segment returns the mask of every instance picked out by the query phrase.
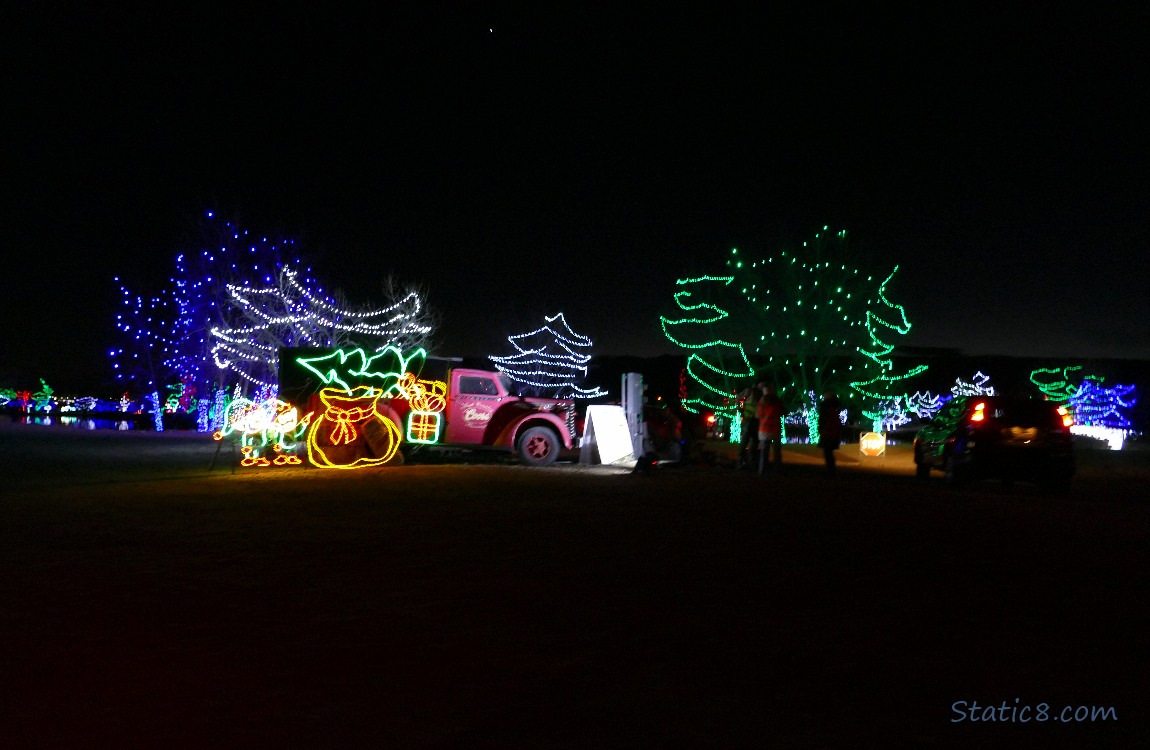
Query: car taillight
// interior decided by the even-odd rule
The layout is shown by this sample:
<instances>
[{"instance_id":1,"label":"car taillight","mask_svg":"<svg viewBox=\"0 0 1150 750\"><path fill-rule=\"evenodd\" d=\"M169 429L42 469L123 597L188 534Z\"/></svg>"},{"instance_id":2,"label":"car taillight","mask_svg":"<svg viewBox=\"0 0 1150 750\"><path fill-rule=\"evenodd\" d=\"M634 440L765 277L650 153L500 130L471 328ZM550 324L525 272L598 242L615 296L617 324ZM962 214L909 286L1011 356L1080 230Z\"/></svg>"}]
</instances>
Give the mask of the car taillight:
<instances>
[{"instance_id":1,"label":"car taillight","mask_svg":"<svg viewBox=\"0 0 1150 750\"><path fill-rule=\"evenodd\" d=\"M713 414L706 416L706 422L709 424L713 424L715 421L715 416Z\"/></svg>"},{"instance_id":2,"label":"car taillight","mask_svg":"<svg viewBox=\"0 0 1150 750\"><path fill-rule=\"evenodd\" d=\"M1063 427L1070 428L1073 424L1073 418L1065 407L1061 406L1057 407L1057 413L1061 416Z\"/></svg>"},{"instance_id":3,"label":"car taillight","mask_svg":"<svg viewBox=\"0 0 1150 750\"><path fill-rule=\"evenodd\" d=\"M971 422L980 422L985 420L985 414L984 412L986 404L982 402L975 405L974 410L970 418Z\"/></svg>"}]
</instances>

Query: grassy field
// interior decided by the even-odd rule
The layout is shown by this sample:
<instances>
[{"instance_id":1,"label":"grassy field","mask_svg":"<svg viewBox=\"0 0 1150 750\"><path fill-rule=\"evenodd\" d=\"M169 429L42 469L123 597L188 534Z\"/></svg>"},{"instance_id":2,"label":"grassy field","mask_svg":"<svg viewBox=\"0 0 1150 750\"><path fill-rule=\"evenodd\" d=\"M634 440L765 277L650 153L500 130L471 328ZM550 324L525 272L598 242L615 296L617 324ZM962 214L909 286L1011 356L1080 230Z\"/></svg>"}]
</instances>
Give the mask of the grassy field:
<instances>
[{"instance_id":1,"label":"grassy field","mask_svg":"<svg viewBox=\"0 0 1150 750\"><path fill-rule=\"evenodd\" d=\"M884 463L852 461L847 446L838 477L824 476L817 454L789 447L783 472L764 478L717 464L664 467L647 476L608 466L530 469L499 461L415 464L363 471L235 470L200 436L31 433L0 428L0 447L13 462L0 506L0 629L5 649L0 745L7 747L729 748L734 747L1139 747L1147 740L1150 532L1146 466L1139 456L1089 455L1069 496L1048 497L1027 486L984 485L962 492L915 480L905 453L894 449ZM1114 707L1116 720L1076 722L957 721L954 703Z\"/></svg>"}]
</instances>

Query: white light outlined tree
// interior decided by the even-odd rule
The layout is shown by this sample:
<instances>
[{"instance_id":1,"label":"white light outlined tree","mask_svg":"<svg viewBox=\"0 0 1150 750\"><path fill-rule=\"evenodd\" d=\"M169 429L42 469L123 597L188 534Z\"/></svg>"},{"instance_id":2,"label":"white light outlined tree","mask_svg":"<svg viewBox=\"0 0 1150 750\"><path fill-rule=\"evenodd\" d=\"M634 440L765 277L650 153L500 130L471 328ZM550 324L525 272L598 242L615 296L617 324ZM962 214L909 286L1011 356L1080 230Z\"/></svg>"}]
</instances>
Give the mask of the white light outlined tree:
<instances>
[{"instance_id":1,"label":"white light outlined tree","mask_svg":"<svg viewBox=\"0 0 1150 750\"><path fill-rule=\"evenodd\" d=\"M260 288L228 284L229 298L224 315L230 322L229 327L212 327L212 356L217 368L231 371L249 383L266 388L276 383L279 349L287 347L337 348L351 346L379 351L390 345L403 350L413 350L424 346L432 329L432 316L416 291L410 291L388 306L376 309L355 309L332 297L322 295L301 283L295 270L286 266L278 272L274 284ZM385 281L385 291L394 294L398 288L392 278Z\"/></svg>"},{"instance_id":2,"label":"white light outlined tree","mask_svg":"<svg viewBox=\"0 0 1150 750\"><path fill-rule=\"evenodd\" d=\"M496 367L518 385L521 395L529 395L568 399L594 399L608 394L599 387L585 388L582 384L586 379L590 356L588 352L593 343L589 337L574 332L569 326L562 312L545 319L545 324L532 331L507 337L516 353L505 356L492 355L488 357Z\"/></svg>"}]
</instances>

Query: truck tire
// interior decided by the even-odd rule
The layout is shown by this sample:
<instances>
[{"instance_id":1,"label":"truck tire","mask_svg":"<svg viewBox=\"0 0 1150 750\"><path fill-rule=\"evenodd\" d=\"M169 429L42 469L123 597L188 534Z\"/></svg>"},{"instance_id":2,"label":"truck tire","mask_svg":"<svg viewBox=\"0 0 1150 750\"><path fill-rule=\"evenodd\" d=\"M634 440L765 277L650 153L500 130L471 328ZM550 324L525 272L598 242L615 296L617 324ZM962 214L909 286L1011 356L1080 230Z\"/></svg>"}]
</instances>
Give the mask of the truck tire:
<instances>
[{"instance_id":1,"label":"truck tire","mask_svg":"<svg viewBox=\"0 0 1150 750\"><path fill-rule=\"evenodd\" d=\"M558 435L551 429L544 427L531 427L522 433L517 442L517 448L520 460L530 466L545 466L554 463L558 456L560 445Z\"/></svg>"}]
</instances>

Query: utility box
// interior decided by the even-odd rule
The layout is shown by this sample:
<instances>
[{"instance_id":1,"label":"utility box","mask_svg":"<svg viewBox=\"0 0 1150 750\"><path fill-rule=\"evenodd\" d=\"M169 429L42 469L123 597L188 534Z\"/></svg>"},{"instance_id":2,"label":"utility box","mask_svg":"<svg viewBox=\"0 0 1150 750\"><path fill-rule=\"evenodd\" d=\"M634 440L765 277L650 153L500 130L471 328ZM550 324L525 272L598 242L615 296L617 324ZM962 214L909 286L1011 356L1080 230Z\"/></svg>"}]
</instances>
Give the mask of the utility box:
<instances>
[{"instance_id":1,"label":"utility box","mask_svg":"<svg viewBox=\"0 0 1150 750\"><path fill-rule=\"evenodd\" d=\"M646 387L640 373L629 372L622 375L621 391L622 395L622 405L631 437L634 455L637 459L650 452L646 423L644 417L644 406L646 402Z\"/></svg>"}]
</instances>

